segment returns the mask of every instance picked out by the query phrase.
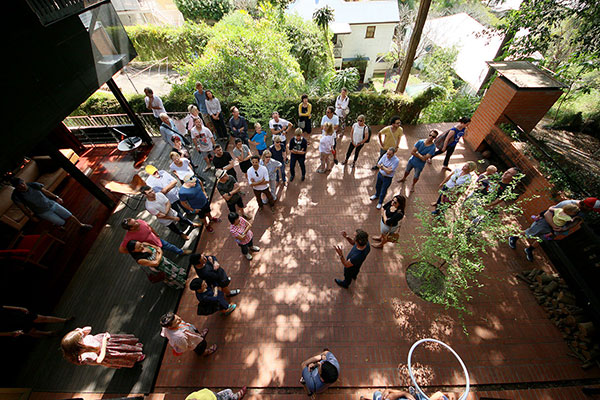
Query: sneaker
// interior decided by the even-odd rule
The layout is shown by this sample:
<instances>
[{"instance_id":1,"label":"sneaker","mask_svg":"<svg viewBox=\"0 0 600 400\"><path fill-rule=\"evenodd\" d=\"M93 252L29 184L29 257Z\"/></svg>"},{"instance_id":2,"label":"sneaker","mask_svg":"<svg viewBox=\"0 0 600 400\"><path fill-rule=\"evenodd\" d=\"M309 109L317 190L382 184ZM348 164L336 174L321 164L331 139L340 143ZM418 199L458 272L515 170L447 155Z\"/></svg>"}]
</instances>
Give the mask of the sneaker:
<instances>
[{"instance_id":1,"label":"sneaker","mask_svg":"<svg viewBox=\"0 0 600 400\"><path fill-rule=\"evenodd\" d=\"M252 260L253 258L253 256L249 253L248 253L244 256L248 259L246 260Z\"/></svg>"},{"instance_id":2,"label":"sneaker","mask_svg":"<svg viewBox=\"0 0 600 400\"><path fill-rule=\"evenodd\" d=\"M293 177L290 177L290 182L293 182L295 178L295 176L291 176Z\"/></svg>"},{"instance_id":3,"label":"sneaker","mask_svg":"<svg viewBox=\"0 0 600 400\"><path fill-rule=\"evenodd\" d=\"M231 290L229 295L226 297L233 297L239 294L240 294L241 290L239 289L233 289L235 290Z\"/></svg>"},{"instance_id":4,"label":"sneaker","mask_svg":"<svg viewBox=\"0 0 600 400\"><path fill-rule=\"evenodd\" d=\"M376 195L372 195L371 197L370 195L370 200L372 201L376 200L378 196Z\"/></svg>"},{"instance_id":5,"label":"sneaker","mask_svg":"<svg viewBox=\"0 0 600 400\"><path fill-rule=\"evenodd\" d=\"M336 278L334 280L336 284L343 288L347 288L349 287L343 284L343 281L340 280Z\"/></svg>"},{"instance_id":6,"label":"sneaker","mask_svg":"<svg viewBox=\"0 0 600 400\"><path fill-rule=\"evenodd\" d=\"M301 181L305 181L305 176L302 176Z\"/></svg>"},{"instance_id":7,"label":"sneaker","mask_svg":"<svg viewBox=\"0 0 600 400\"><path fill-rule=\"evenodd\" d=\"M235 304L230 304L227 310L223 315L226 316L230 315L237 307L237 305Z\"/></svg>"},{"instance_id":8,"label":"sneaker","mask_svg":"<svg viewBox=\"0 0 600 400\"><path fill-rule=\"evenodd\" d=\"M524 250L526 257L528 261L533 262L533 249L530 247L526 247Z\"/></svg>"},{"instance_id":9,"label":"sneaker","mask_svg":"<svg viewBox=\"0 0 600 400\"><path fill-rule=\"evenodd\" d=\"M258 252L260 251L260 247L256 246L253 246L249 249L254 252Z\"/></svg>"},{"instance_id":10,"label":"sneaker","mask_svg":"<svg viewBox=\"0 0 600 400\"><path fill-rule=\"evenodd\" d=\"M516 245L518 238L519 237L514 236L510 236L508 242L509 247L512 249L516 249Z\"/></svg>"},{"instance_id":11,"label":"sneaker","mask_svg":"<svg viewBox=\"0 0 600 400\"><path fill-rule=\"evenodd\" d=\"M376 207L377 209L381 209L382 205L381 203L378 203Z\"/></svg>"}]
</instances>

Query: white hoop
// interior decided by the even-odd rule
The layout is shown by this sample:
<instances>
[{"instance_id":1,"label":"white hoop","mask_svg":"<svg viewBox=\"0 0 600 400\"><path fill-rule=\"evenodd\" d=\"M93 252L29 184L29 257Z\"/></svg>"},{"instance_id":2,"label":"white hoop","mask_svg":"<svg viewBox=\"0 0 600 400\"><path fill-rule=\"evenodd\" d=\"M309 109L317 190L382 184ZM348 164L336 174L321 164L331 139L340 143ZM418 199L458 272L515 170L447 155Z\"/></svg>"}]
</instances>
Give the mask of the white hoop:
<instances>
[{"instance_id":1,"label":"white hoop","mask_svg":"<svg viewBox=\"0 0 600 400\"><path fill-rule=\"evenodd\" d=\"M416 347L422 343L427 342L432 342L437 343L443 346L449 350L455 357L459 362L462 368L465 375L466 381L466 385L465 392L460 396L458 400L466 400L469 393L470 385L470 381L468 372L464 363L457 353L448 345L436 339L426 338L427 339L422 339L414 343L410 349L408 355L408 361L407 359L409 375L414 386L418 392L428 400L429 398L421 389L417 383L412 371L411 364L411 360L412 354Z\"/></svg>"}]
</instances>

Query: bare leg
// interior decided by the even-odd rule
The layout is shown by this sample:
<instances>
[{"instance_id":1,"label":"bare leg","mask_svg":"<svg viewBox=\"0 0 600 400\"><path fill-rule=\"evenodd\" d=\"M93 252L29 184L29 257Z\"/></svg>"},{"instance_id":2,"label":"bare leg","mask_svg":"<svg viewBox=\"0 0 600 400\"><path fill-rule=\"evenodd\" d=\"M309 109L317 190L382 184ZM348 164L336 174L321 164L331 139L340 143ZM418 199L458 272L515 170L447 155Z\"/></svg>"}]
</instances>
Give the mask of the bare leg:
<instances>
[{"instance_id":1,"label":"bare leg","mask_svg":"<svg viewBox=\"0 0 600 400\"><path fill-rule=\"evenodd\" d=\"M415 186L418 181L418 178L414 178L413 181L412 185L410 189L411 192L415 190Z\"/></svg>"},{"instance_id":2,"label":"bare leg","mask_svg":"<svg viewBox=\"0 0 600 400\"><path fill-rule=\"evenodd\" d=\"M37 323L63 323L67 321L72 318L63 318L51 316L38 315L38 317L32 322Z\"/></svg>"},{"instance_id":3,"label":"bare leg","mask_svg":"<svg viewBox=\"0 0 600 400\"><path fill-rule=\"evenodd\" d=\"M55 334L55 331L43 331L37 330L34 328L27 333L25 334L28 336L36 338L47 337L51 336Z\"/></svg>"},{"instance_id":4,"label":"bare leg","mask_svg":"<svg viewBox=\"0 0 600 400\"><path fill-rule=\"evenodd\" d=\"M405 181L407 176L408 176L409 172L405 171L403 176L402 178L397 180L398 183L403 182Z\"/></svg>"},{"instance_id":5,"label":"bare leg","mask_svg":"<svg viewBox=\"0 0 600 400\"><path fill-rule=\"evenodd\" d=\"M229 287L225 287L221 288L221 289L226 296L229 296L231 291L230 291Z\"/></svg>"}]
</instances>

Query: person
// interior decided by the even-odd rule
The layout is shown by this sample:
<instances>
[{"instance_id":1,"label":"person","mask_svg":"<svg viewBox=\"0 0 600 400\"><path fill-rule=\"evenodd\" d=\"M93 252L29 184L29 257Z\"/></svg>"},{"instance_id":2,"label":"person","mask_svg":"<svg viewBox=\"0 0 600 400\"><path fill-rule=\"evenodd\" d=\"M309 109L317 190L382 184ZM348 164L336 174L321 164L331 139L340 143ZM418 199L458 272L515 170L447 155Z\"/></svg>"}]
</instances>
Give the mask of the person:
<instances>
[{"instance_id":1,"label":"person","mask_svg":"<svg viewBox=\"0 0 600 400\"><path fill-rule=\"evenodd\" d=\"M295 172L296 162L300 165L302 175L301 180L304 181L306 174L305 161L308 143L306 139L302 137L302 129L299 128L295 130L295 135L290 141L289 145L289 149L291 154L290 159L290 181L293 181L295 177Z\"/></svg>"},{"instance_id":2,"label":"person","mask_svg":"<svg viewBox=\"0 0 600 400\"><path fill-rule=\"evenodd\" d=\"M132 368L136 363L144 360L143 346L135 336L131 334L110 334L107 332L94 335L91 335L92 327L87 326L82 328L78 328L66 334L61 341L61 348L65 359L70 362L76 365L99 365L110 368Z\"/></svg>"},{"instance_id":3,"label":"person","mask_svg":"<svg viewBox=\"0 0 600 400\"><path fill-rule=\"evenodd\" d=\"M379 237L375 237L372 239L380 243L372 245L376 248L383 248L384 244L390 241L389 236L395 233L399 227L399 222L403 219L405 214L406 198L401 195L395 195L392 199L383 206L381 212L380 231L381 235Z\"/></svg>"},{"instance_id":4,"label":"person","mask_svg":"<svg viewBox=\"0 0 600 400\"><path fill-rule=\"evenodd\" d=\"M339 117L339 122L340 134L343 136L346 125L345 120L348 115L350 111L349 106L349 100L347 88L343 87L340 94L336 99L335 106L335 114Z\"/></svg>"},{"instance_id":5,"label":"person","mask_svg":"<svg viewBox=\"0 0 600 400\"><path fill-rule=\"evenodd\" d=\"M167 112L160 97L154 94L152 89L148 87L144 88L145 97L144 99L146 108L152 112L154 117L157 122L159 128L163 119L159 116L163 113L166 114Z\"/></svg>"},{"instance_id":6,"label":"person","mask_svg":"<svg viewBox=\"0 0 600 400\"><path fill-rule=\"evenodd\" d=\"M361 114L357 118L357 122L352 125L352 135L350 143L346 154L345 159L341 164L346 165L352 152L354 151L354 160L350 167L355 167L359 154L363 147L365 143L369 142L371 133L369 127L365 123L365 116Z\"/></svg>"},{"instance_id":7,"label":"person","mask_svg":"<svg viewBox=\"0 0 600 400\"><path fill-rule=\"evenodd\" d=\"M434 215L438 215L441 211L439 207L441 203L454 203L457 199L468 187L472 180L472 176L471 174L477 167L476 163L472 161L469 161L460 168L455 169L452 174L445 178L441 183L439 187L439 196L436 202L431 203L431 205L437 208L431 213Z\"/></svg>"},{"instance_id":8,"label":"person","mask_svg":"<svg viewBox=\"0 0 600 400\"><path fill-rule=\"evenodd\" d=\"M228 174L237 180L237 174L234 168L234 162L233 158L229 152L224 152L222 147L219 143L214 146L214 157L212 161L215 168L224 170Z\"/></svg>"},{"instance_id":9,"label":"person","mask_svg":"<svg viewBox=\"0 0 600 400\"><path fill-rule=\"evenodd\" d=\"M326 131L326 125L330 123L333 127L332 140L333 138L333 147L332 151L334 164L338 164L337 156L335 150L337 146L337 133L339 126L339 117L335 114L335 110L333 106L328 106L326 110L326 114L322 117L321 124L322 135L325 135Z\"/></svg>"},{"instance_id":10,"label":"person","mask_svg":"<svg viewBox=\"0 0 600 400\"><path fill-rule=\"evenodd\" d=\"M170 251L178 255L187 255L193 252L190 250L183 250L161 238L157 234L146 222L140 219L126 218L121 221L121 227L127 231L120 245L119 250L120 253L125 254L129 253L126 245L132 240L138 241L144 243L148 243L152 246Z\"/></svg>"},{"instance_id":11,"label":"person","mask_svg":"<svg viewBox=\"0 0 600 400\"><path fill-rule=\"evenodd\" d=\"M302 375L300 382L308 395L314 398L316 394L322 393L338 379L340 368L339 362L335 356L328 349L324 349L321 353L307 359L301 363Z\"/></svg>"},{"instance_id":12,"label":"person","mask_svg":"<svg viewBox=\"0 0 600 400\"><path fill-rule=\"evenodd\" d=\"M402 399L411 400L417 400L413 395L408 392L400 390L386 389L382 392L378 390L373 393L372 400L398 400ZM365 397L361 395L360 400L370 400ZM440 398L436 400L441 400Z\"/></svg>"},{"instance_id":13,"label":"person","mask_svg":"<svg viewBox=\"0 0 600 400\"><path fill-rule=\"evenodd\" d=\"M334 127L332 123L326 121L324 128L320 141L319 146L320 158L321 162L319 167L316 172L319 173L325 173L331 170L334 164L330 160L331 156L334 152L335 140L333 136L334 132Z\"/></svg>"},{"instance_id":14,"label":"person","mask_svg":"<svg viewBox=\"0 0 600 400\"><path fill-rule=\"evenodd\" d=\"M436 148L434 142L436 138L439 134L438 130L434 129L429 132L427 139L421 139L416 142L411 152L411 156L408 161L403 177L398 180L399 183L404 182L409 175L410 171L414 169L414 173L413 182L410 188L411 192L415 190L415 186L419 179L421 173L424 168L427 161L431 159L435 153Z\"/></svg>"},{"instance_id":15,"label":"person","mask_svg":"<svg viewBox=\"0 0 600 400\"><path fill-rule=\"evenodd\" d=\"M235 393L230 389L225 389L219 392L215 393L208 389L207 388L194 392L187 396L185 400L240 400L246 395L247 391L247 386L243 386L242 389Z\"/></svg>"},{"instance_id":16,"label":"person","mask_svg":"<svg viewBox=\"0 0 600 400\"><path fill-rule=\"evenodd\" d=\"M492 176L497 173L497 167L493 165L489 165L483 173L479 175L475 182L477 186L473 194L474 195L478 195L485 196L489 194Z\"/></svg>"},{"instance_id":17,"label":"person","mask_svg":"<svg viewBox=\"0 0 600 400\"><path fill-rule=\"evenodd\" d=\"M179 227L177 223L181 222L191 228L198 227L202 225L193 222L173 209L167 197L161 192L156 193L151 187L145 185L140 188L140 192L146 197L145 207L148 212L156 217L159 223L167 227L171 231L178 235L184 240L188 240L189 238Z\"/></svg>"},{"instance_id":18,"label":"person","mask_svg":"<svg viewBox=\"0 0 600 400\"><path fill-rule=\"evenodd\" d=\"M209 329L205 328L200 332L193 324L185 322L181 317L171 311L161 316L160 320L161 330L161 336L166 338L172 349L174 355L178 356L189 351L194 351L197 355L202 355L206 357L216 352L218 347L215 343L208 348L206 339Z\"/></svg>"},{"instance_id":19,"label":"person","mask_svg":"<svg viewBox=\"0 0 600 400\"><path fill-rule=\"evenodd\" d=\"M236 212L241 215L244 215L244 205L241 194L241 187L237 181L236 178L228 174L223 170L220 169L216 171L217 185L217 189L224 199L230 212Z\"/></svg>"},{"instance_id":20,"label":"person","mask_svg":"<svg viewBox=\"0 0 600 400\"><path fill-rule=\"evenodd\" d=\"M201 181L195 176L190 174L184 178L184 182L179 194L181 205L190 212L198 216L204 220L206 229L210 233L215 232L211 225L212 222L221 222L221 219L217 217L212 217L211 213L210 204L203 185Z\"/></svg>"},{"instance_id":21,"label":"person","mask_svg":"<svg viewBox=\"0 0 600 400\"><path fill-rule=\"evenodd\" d=\"M188 110L188 114L183 120L185 125L186 131L190 133L191 135L191 130L195 127L195 122L197 119L201 119L200 111L196 105L190 104L187 109Z\"/></svg>"},{"instance_id":22,"label":"person","mask_svg":"<svg viewBox=\"0 0 600 400\"><path fill-rule=\"evenodd\" d=\"M274 111L272 114L272 118L269 122L269 126L272 136L278 135L280 138L284 147L286 146L286 134L291 133L293 126L290 122L284 119L279 117L278 111Z\"/></svg>"},{"instance_id":23,"label":"person","mask_svg":"<svg viewBox=\"0 0 600 400\"><path fill-rule=\"evenodd\" d=\"M180 158L185 158L189 160L193 171L196 167L192 161L190 153L186 147L182 144L180 139L179 136L175 135L172 138L173 143L173 147L172 151L177 153L182 157Z\"/></svg>"},{"instance_id":24,"label":"person","mask_svg":"<svg viewBox=\"0 0 600 400\"><path fill-rule=\"evenodd\" d=\"M461 137L465 135L467 128L471 121L470 117L461 117L457 125L452 128L447 132L445 132L445 138L441 145L441 148L435 152L434 157L445 152L446 152L443 164L443 170L451 171L451 170L448 166L450 158L455 150L456 146L459 142Z\"/></svg>"},{"instance_id":25,"label":"person","mask_svg":"<svg viewBox=\"0 0 600 400\"><path fill-rule=\"evenodd\" d=\"M491 177L497 172L497 168L491 164L485 171L485 177L479 176L477 180L478 182L478 186L473 195L486 196L492 195L488 199L489 203L483 206L488 209L494 208L500 203L505 201L505 193L507 188L512 185L514 179L521 171L516 167L512 167L506 170L502 175L499 182L496 184L492 184Z\"/></svg>"},{"instance_id":26,"label":"person","mask_svg":"<svg viewBox=\"0 0 600 400\"><path fill-rule=\"evenodd\" d=\"M163 139L170 147L174 147L172 137L175 135L179 136L182 141L185 145L189 145L189 143L182 133L180 133L176 125L172 119L165 113L160 114L161 123L159 126L159 130L161 135Z\"/></svg>"},{"instance_id":27,"label":"person","mask_svg":"<svg viewBox=\"0 0 600 400\"><path fill-rule=\"evenodd\" d=\"M197 311L197 315L211 315L218 311L224 316L230 315L238 306L235 304L230 304L221 290L216 286L212 286L200 278L194 278L190 283L190 290L194 291L197 299L199 303Z\"/></svg>"},{"instance_id":28,"label":"person","mask_svg":"<svg viewBox=\"0 0 600 400\"><path fill-rule=\"evenodd\" d=\"M223 115L219 99L214 96L211 90L206 90L205 93L206 97L206 101L205 101L207 112L210 116L212 122L219 138L220 139L228 139L228 135L226 129Z\"/></svg>"},{"instance_id":29,"label":"person","mask_svg":"<svg viewBox=\"0 0 600 400\"><path fill-rule=\"evenodd\" d=\"M54 225L62 228L66 224L67 220L71 220L78 224L81 230L88 231L92 229L92 225L83 223L61 204L65 203L61 197L47 190L42 183L36 182L26 182L22 179L17 177L13 177L10 182L14 189L11 195L11 199L16 206L29 218L36 222L40 219L48 221Z\"/></svg>"},{"instance_id":30,"label":"person","mask_svg":"<svg viewBox=\"0 0 600 400\"><path fill-rule=\"evenodd\" d=\"M165 195L175 210L183 215L183 210L180 203L179 196L179 191L178 180L166 171L164 170L158 170L154 165L148 164L145 168L146 173L149 175L145 180L146 184L152 188L155 192L159 192Z\"/></svg>"},{"instance_id":31,"label":"person","mask_svg":"<svg viewBox=\"0 0 600 400\"><path fill-rule=\"evenodd\" d=\"M267 149L266 141L266 132L262 129L261 124L257 122L254 126L255 130L255 133L251 139L251 143L256 146L259 156L262 156L263 152ZM245 142L248 144L248 141Z\"/></svg>"},{"instance_id":32,"label":"person","mask_svg":"<svg viewBox=\"0 0 600 400\"><path fill-rule=\"evenodd\" d=\"M269 151L271 152L271 156L274 160L278 161L283 165L280 169L277 177L275 182L279 182L281 177L281 181L285 184L286 181L285 164L288 157L287 149L283 143L282 145L282 139L279 135L273 136L273 145L269 147Z\"/></svg>"},{"instance_id":33,"label":"person","mask_svg":"<svg viewBox=\"0 0 600 400\"><path fill-rule=\"evenodd\" d=\"M375 189L376 189L375 194L370 197L371 202L378 199L377 209L381 209L383 203L388 189L392 182L392 179L399 164L399 160L395 155L396 150L394 147L390 147L384 155L380 159L377 166L379 170L377 177Z\"/></svg>"},{"instance_id":34,"label":"person","mask_svg":"<svg viewBox=\"0 0 600 400\"><path fill-rule=\"evenodd\" d=\"M234 138L241 138L244 144L248 145L248 123L246 119L241 115L237 107L233 106L229 109L232 115L228 123L230 128L231 134Z\"/></svg>"},{"instance_id":35,"label":"person","mask_svg":"<svg viewBox=\"0 0 600 400\"><path fill-rule=\"evenodd\" d=\"M235 213L231 212L228 217L230 224L229 230L238 245L240 246L242 254L245 255L248 260L252 260L252 256L249 252L259 252L261 249L253 244L253 233L251 230L252 225L249 221Z\"/></svg>"},{"instance_id":36,"label":"person","mask_svg":"<svg viewBox=\"0 0 600 400\"><path fill-rule=\"evenodd\" d=\"M171 171L176 176L182 181L184 177L191 174L196 175L191 165L190 160L186 158L182 158L179 153L175 152L170 152L169 156L172 161L169 167Z\"/></svg>"},{"instance_id":37,"label":"person","mask_svg":"<svg viewBox=\"0 0 600 400\"><path fill-rule=\"evenodd\" d=\"M135 240L130 240L126 246L127 250L140 266L148 268L148 275L160 276L165 284L176 289L183 289L185 286L187 275L186 269L176 264L172 261L165 257L161 248L152 244Z\"/></svg>"},{"instance_id":38,"label":"person","mask_svg":"<svg viewBox=\"0 0 600 400\"><path fill-rule=\"evenodd\" d=\"M233 297L239 294L242 290L238 289L229 290L229 286L231 279L220 265L215 256L206 256L199 253L190 255L190 266L193 267L198 277L206 282L210 286L215 287L219 287L226 297Z\"/></svg>"},{"instance_id":39,"label":"person","mask_svg":"<svg viewBox=\"0 0 600 400\"><path fill-rule=\"evenodd\" d=\"M258 156L255 155L251 157L252 166L248 171L247 175L249 184L252 188L258 204L259 210L263 209L262 195L264 194L266 197L270 206L273 207L275 203L275 200L269 189L269 173L266 167L260 165L260 160Z\"/></svg>"},{"instance_id":40,"label":"person","mask_svg":"<svg viewBox=\"0 0 600 400\"><path fill-rule=\"evenodd\" d=\"M383 128L378 132L378 139L380 147L380 153L379 158L381 158L387 151L391 146L398 150L400 143L400 141L403 135L403 129L401 126L401 119L397 116L393 116L390 120L390 125ZM372 170L378 170L378 164L372 167Z\"/></svg>"},{"instance_id":41,"label":"person","mask_svg":"<svg viewBox=\"0 0 600 400\"><path fill-rule=\"evenodd\" d=\"M306 133L310 134L312 130L312 123L311 119L312 109L312 105L308 101L308 95L304 94L301 97L301 102L298 107L299 121L298 125L301 130Z\"/></svg>"},{"instance_id":42,"label":"person","mask_svg":"<svg viewBox=\"0 0 600 400\"><path fill-rule=\"evenodd\" d=\"M235 146L232 151L238 162L240 169L246 178L248 170L252 165L250 160L252 156L251 152L248 146L244 144L242 140L236 137L235 142Z\"/></svg>"},{"instance_id":43,"label":"person","mask_svg":"<svg viewBox=\"0 0 600 400\"><path fill-rule=\"evenodd\" d=\"M213 168L211 162L214 157L214 153L213 148L216 144L214 137L211 131L206 127L205 127L200 119L196 119L194 123L194 127L191 131L191 136L196 149L205 161L206 165L205 172Z\"/></svg>"},{"instance_id":44,"label":"person","mask_svg":"<svg viewBox=\"0 0 600 400\"><path fill-rule=\"evenodd\" d=\"M15 306L2 305L0 308L0 337L12 337L27 336L37 338L53 336L58 331L45 331L40 329L40 324L65 323L74 319L74 317L65 318L41 315L31 311L28 308Z\"/></svg>"},{"instance_id":45,"label":"person","mask_svg":"<svg viewBox=\"0 0 600 400\"><path fill-rule=\"evenodd\" d=\"M271 152L267 149L262 155L260 162L260 165L266 167L268 172L269 178L269 186L272 197L277 201L277 181L276 183L277 171L283 166L280 162L272 159ZM265 201L263 198L263 202Z\"/></svg>"},{"instance_id":46,"label":"person","mask_svg":"<svg viewBox=\"0 0 600 400\"><path fill-rule=\"evenodd\" d=\"M195 86L196 90L194 93L194 97L196 102L197 109L202 117L204 124L208 124L210 120L206 106L206 93L203 88L202 82L196 82Z\"/></svg>"},{"instance_id":47,"label":"person","mask_svg":"<svg viewBox=\"0 0 600 400\"><path fill-rule=\"evenodd\" d=\"M341 246L334 246L335 251L339 257L344 269L344 280L334 279L336 284L344 288L348 288L352 282L352 280L356 280L362 265L370 251L370 247L368 239L368 234L363 230L357 229L354 238L349 237L345 231L341 232L342 237L348 241L353 246L345 259Z\"/></svg>"}]
</instances>

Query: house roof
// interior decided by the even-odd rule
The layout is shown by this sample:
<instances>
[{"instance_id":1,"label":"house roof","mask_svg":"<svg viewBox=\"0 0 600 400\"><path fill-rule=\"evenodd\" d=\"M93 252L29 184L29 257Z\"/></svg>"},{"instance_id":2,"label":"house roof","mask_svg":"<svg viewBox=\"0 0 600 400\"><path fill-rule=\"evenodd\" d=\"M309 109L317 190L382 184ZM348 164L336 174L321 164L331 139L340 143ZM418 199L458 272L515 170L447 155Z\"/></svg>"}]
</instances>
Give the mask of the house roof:
<instances>
[{"instance_id":1,"label":"house roof","mask_svg":"<svg viewBox=\"0 0 600 400\"><path fill-rule=\"evenodd\" d=\"M535 66L531 62L525 61L503 61L499 62L492 62L488 63L490 67L494 68L499 74L503 76L514 84L519 88L530 89L553 89L566 87L566 85L553 78L549 73Z\"/></svg>"},{"instance_id":2,"label":"house roof","mask_svg":"<svg viewBox=\"0 0 600 400\"><path fill-rule=\"evenodd\" d=\"M334 10L334 23L358 24L379 23L399 23L399 14L397 1L385 1L381 0L373 1L362 1L348 2L341 0L297 0L288 7L287 12L292 13L296 12L302 17L307 20L312 20L313 12L327 5Z\"/></svg>"}]
</instances>

